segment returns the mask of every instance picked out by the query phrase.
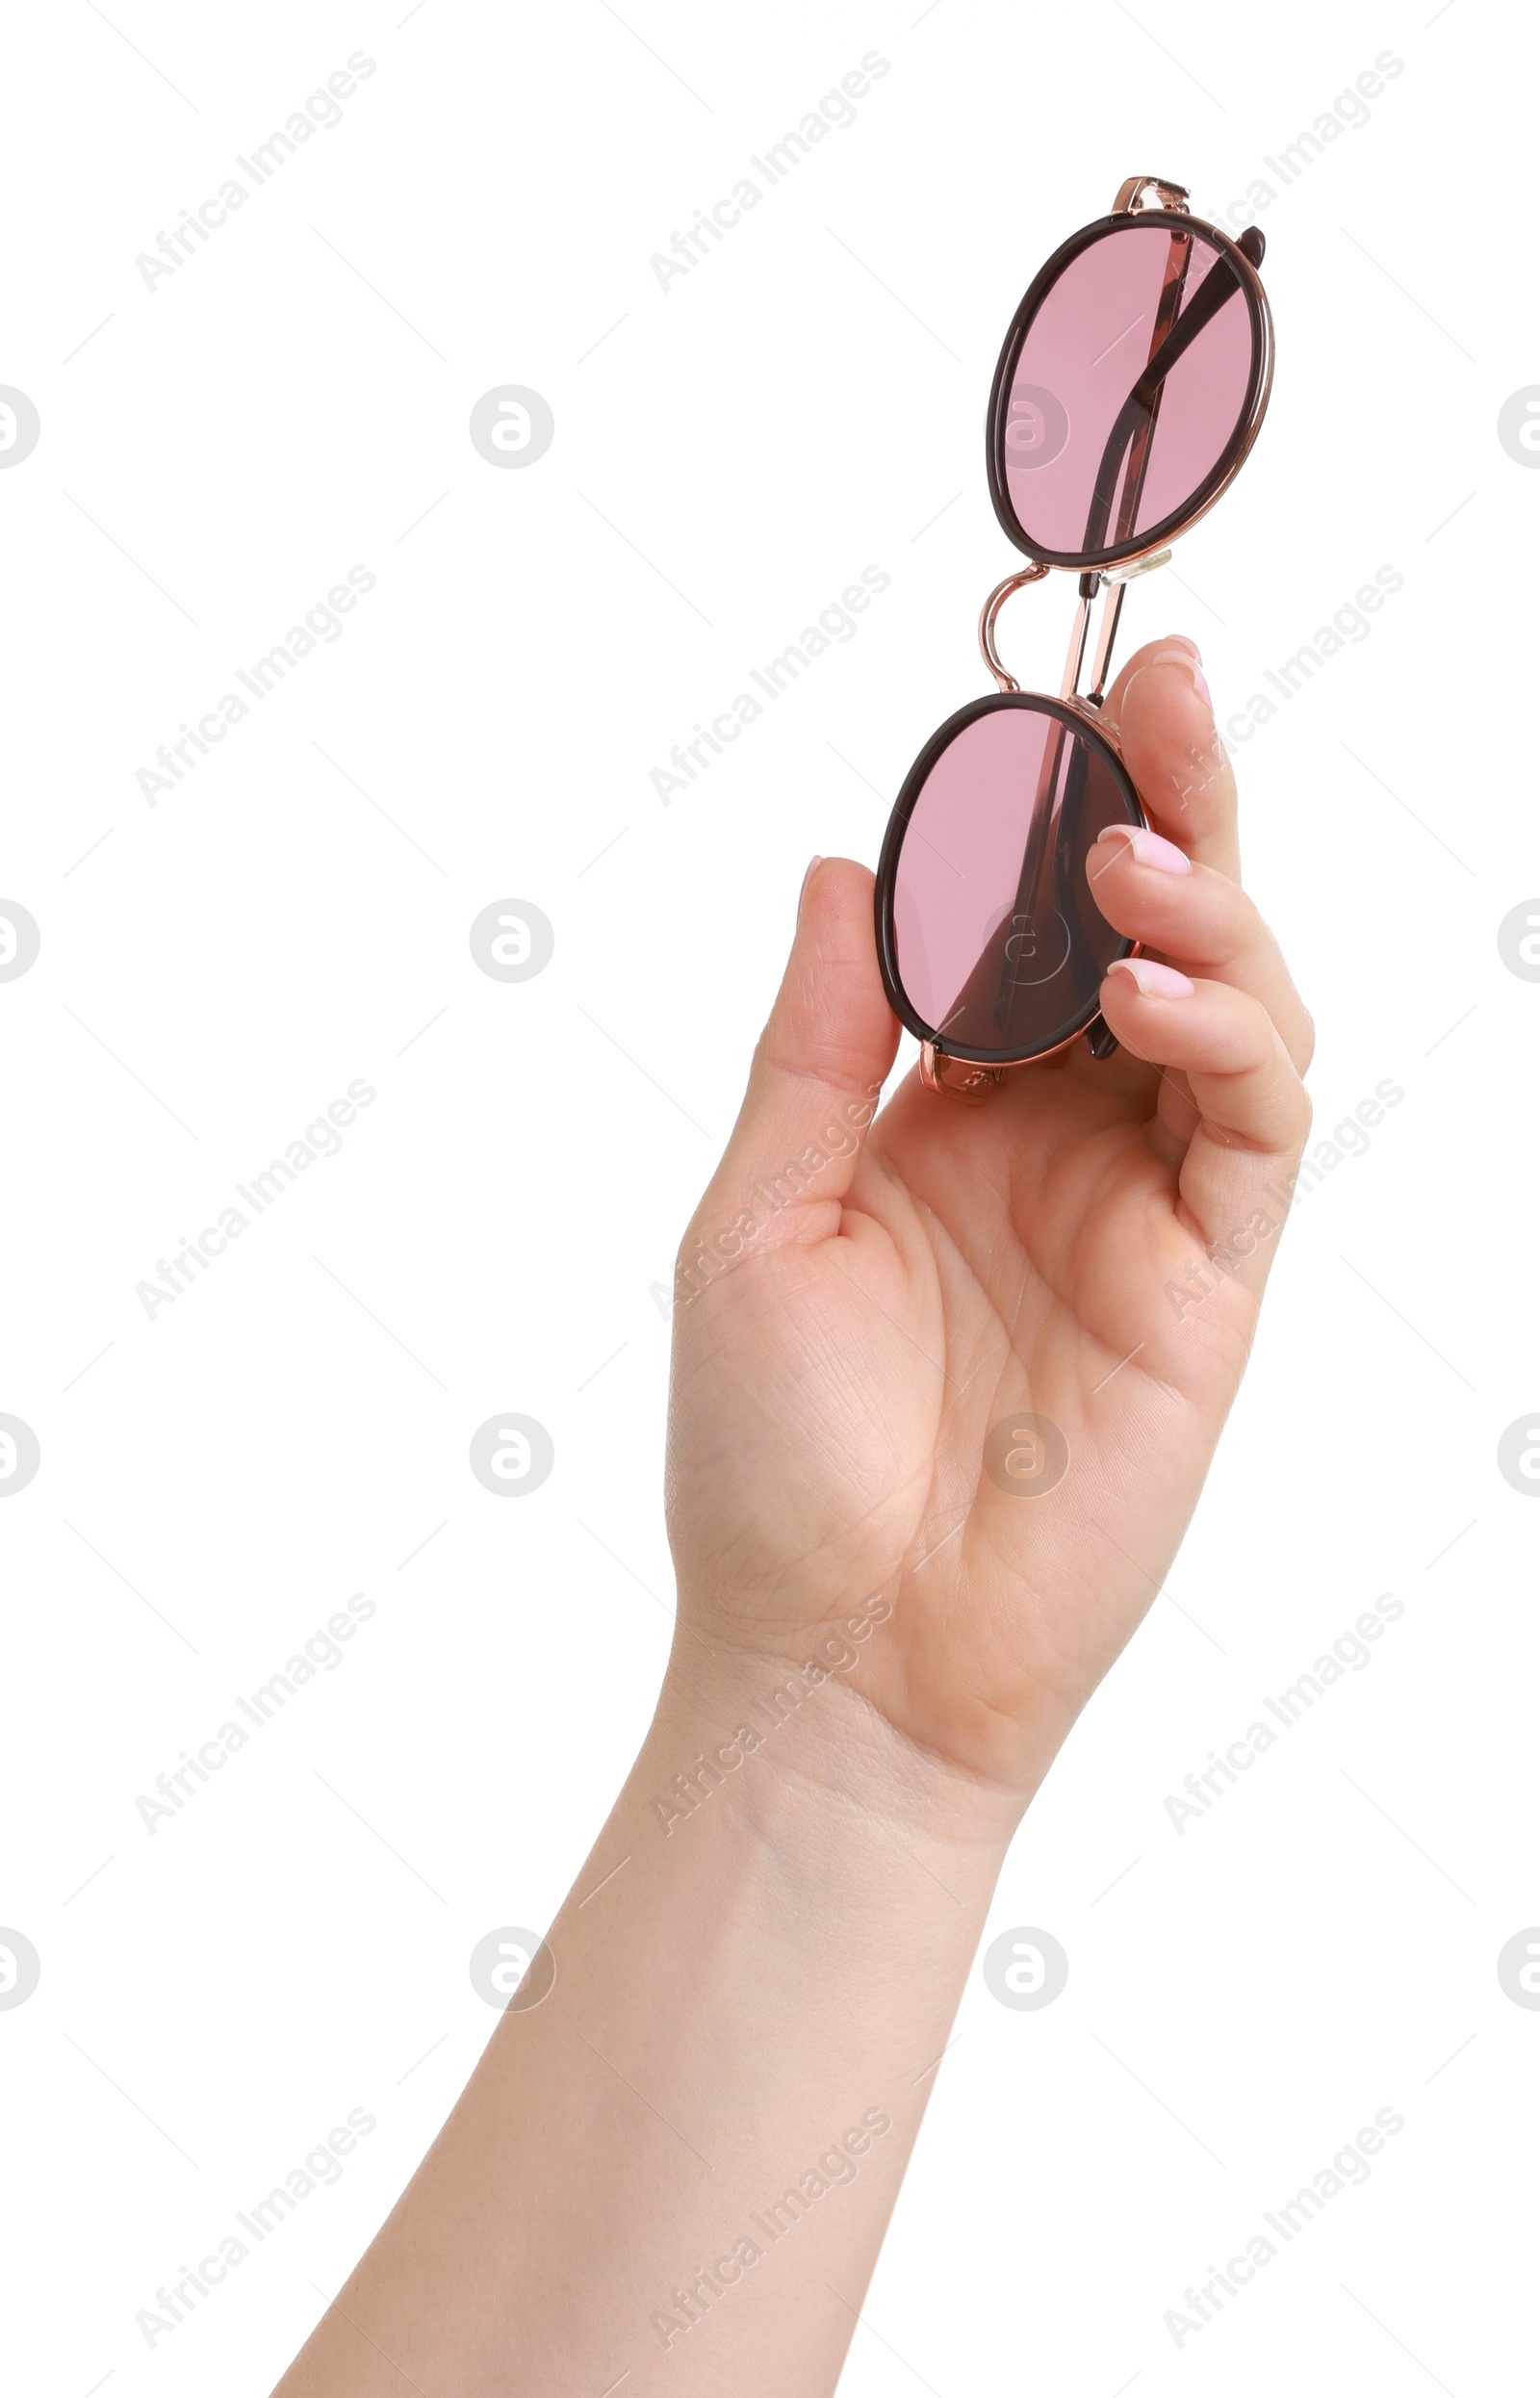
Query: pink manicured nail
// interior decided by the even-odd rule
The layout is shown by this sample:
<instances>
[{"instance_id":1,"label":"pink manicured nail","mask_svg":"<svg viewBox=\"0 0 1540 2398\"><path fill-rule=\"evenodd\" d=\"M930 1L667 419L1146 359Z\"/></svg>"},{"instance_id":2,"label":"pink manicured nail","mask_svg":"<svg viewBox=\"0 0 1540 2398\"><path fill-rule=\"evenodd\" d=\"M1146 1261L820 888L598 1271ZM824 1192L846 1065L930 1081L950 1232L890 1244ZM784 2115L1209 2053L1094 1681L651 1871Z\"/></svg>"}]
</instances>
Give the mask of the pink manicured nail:
<instances>
[{"instance_id":1,"label":"pink manicured nail","mask_svg":"<svg viewBox=\"0 0 1540 2398\"><path fill-rule=\"evenodd\" d=\"M1213 713L1213 701L1211 692L1199 664L1194 664L1193 675L1193 682L1197 694L1205 706Z\"/></svg>"},{"instance_id":2,"label":"pink manicured nail","mask_svg":"<svg viewBox=\"0 0 1540 2398\"><path fill-rule=\"evenodd\" d=\"M822 856L815 854L807 867L799 893L798 906L798 914L799 917L808 885L816 869L822 862Z\"/></svg>"},{"instance_id":3,"label":"pink manicured nail","mask_svg":"<svg viewBox=\"0 0 1540 2398\"><path fill-rule=\"evenodd\" d=\"M1142 995L1178 998L1193 994L1195 987L1193 981L1177 969L1154 959L1142 958L1116 960L1108 968L1108 974L1124 973L1133 981Z\"/></svg>"},{"instance_id":4,"label":"pink manicured nail","mask_svg":"<svg viewBox=\"0 0 1540 2398\"><path fill-rule=\"evenodd\" d=\"M1098 838L1096 846L1111 846L1118 840L1126 841L1129 852L1137 864L1171 874L1188 875L1192 870L1192 861L1178 846L1149 829L1123 824L1115 824L1105 828Z\"/></svg>"}]
</instances>

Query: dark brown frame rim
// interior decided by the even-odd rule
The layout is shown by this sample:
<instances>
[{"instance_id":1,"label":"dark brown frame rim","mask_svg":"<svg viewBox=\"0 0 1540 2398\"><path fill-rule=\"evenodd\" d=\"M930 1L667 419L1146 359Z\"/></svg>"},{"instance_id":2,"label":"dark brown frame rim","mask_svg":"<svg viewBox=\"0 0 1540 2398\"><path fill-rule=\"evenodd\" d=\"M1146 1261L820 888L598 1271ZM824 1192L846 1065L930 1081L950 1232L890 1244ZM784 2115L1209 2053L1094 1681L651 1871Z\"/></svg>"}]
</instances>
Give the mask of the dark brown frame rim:
<instances>
[{"instance_id":1,"label":"dark brown frame rim","mask_svg":"<svg viewBox=\"0 0 1540 2398\"><path fill-rule=\"evenodd\" d=\"M877 950L884 989L894 1014L916 1040L934 1044L939 1054L975 1064L1001 1066L1027 1063L1066 1045L1096 1021L1100 1001L1093 995L1076 1021L1048 1044L1010 1053L956 1044L937 1034L917 1013L905 991L898 970L893 915L897 864L914 806L936 763L969 724L989 713L1009 709L1054 716L1108 760L1132 824L1142 826L1146 821L1131 778L1113 741L1082 709L1066 702L1033 693L992 693L970 702L948 718L930 737L909 771L889 817L877 871L874 900ZM1132 955L1137 944L1123 938L1117 955Z\"/></svg>"},{"instance_id":2,"label":"dark brown frame rim","mask_svg":"<svg viewBox=\"0 0 1540 2398\"><path fill-rule=\"evenodd\" d=\"M1254 266L1231 237L1208 221L1187 214L1162 210L1116 213L1088 224L1063 244L1034 278L1013 320L995 369L986 425L987 468L990 497L1001 528L1017 551L1047 565L1088 572L1130 561L1167 546L1199 519L1230 484L1255 441L1270 394L1273 361L1272 322L1265 290ZM1179 512L1127 541L1098 551L1066 553L1033 546L1013 507L1005 477L1004 443L1006 402L1026 335L1050 288L1076 255L1116 231L1150 226L1195 233L1211 243L1236 271L1252 325L1252 360L1245 400L1236 429L1215 467Z\"/></svg>"}]
</instances>

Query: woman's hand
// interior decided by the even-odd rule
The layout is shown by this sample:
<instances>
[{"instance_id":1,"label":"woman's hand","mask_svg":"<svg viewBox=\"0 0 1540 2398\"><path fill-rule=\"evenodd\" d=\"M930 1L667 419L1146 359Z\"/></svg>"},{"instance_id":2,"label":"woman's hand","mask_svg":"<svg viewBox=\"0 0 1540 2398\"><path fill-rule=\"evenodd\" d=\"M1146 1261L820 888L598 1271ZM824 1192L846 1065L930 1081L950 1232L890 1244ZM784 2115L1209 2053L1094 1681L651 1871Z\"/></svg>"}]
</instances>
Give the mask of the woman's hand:
<instances>
[{"instance_id":1,"label":"woman's hand","mask_svg":"<svg viewBox=\"0 0 1540 2398\"><path fill-rule=\"evenodd\" d=\"M860 1713L840 1704L836 1748L857 1722L904 1766L921 1760L1015 1811L1031 1796L1072 1720L1151 1604L1183 1534L1244 1368L1310 1114L1301 1079L1312 1029L1274 941L1239 885L1235 787L1192 644L1172 636L1136 654L1107 703L1153 832L1104 836L1088 864L1098 906L1145 954L1106 976L1100 1004L1121 1049L1098 1064L1084 1044L1053 1063L1012 1070L981 1105L926 1094L912 1073L865 1131L899 1038L877 973L870 873L845 860L816 862L804 888L794 945L732 1141L682 1244L678 1286L668 1500L681 1607L674 1676L708 1685L724 1664L743 1689L821 1655Z\"/></svg>"},{"instance_id":2,"label":"woman's hand","mask_svg":"<svg viewBox=\"0 0 1540 2398\"><path fill-rule=\"evenodd\" d=\"M1176 996L1116 969L1101 993L1121 1054L1015 1071L977 1109L905 1087L870 1123L898 1039L876 971L869 874L831 860L807 886L792 958L731 1146L685 1242L677 1326L669 1501L681 1600L674 1662L637 1763L531 1970L438 2141L282 2385L283 2398L389 2398L407 2385L476 2398L508 2388L774 2398L834 2390L1016 1818L1075 1714L1149 1603L1188 1517L1244 1362L1307 1112L1298 1079L1310 1030L1275 951L1234 881L1234 793L1188 648L1168 643L1136 658L1113 694L1130 769L1165 841L1109 839L1090 864L1104 914L1194 976ZM1056 1428L1040 1448L1019 1435L1024 1412Z\"/></svg>"}]
</instances>

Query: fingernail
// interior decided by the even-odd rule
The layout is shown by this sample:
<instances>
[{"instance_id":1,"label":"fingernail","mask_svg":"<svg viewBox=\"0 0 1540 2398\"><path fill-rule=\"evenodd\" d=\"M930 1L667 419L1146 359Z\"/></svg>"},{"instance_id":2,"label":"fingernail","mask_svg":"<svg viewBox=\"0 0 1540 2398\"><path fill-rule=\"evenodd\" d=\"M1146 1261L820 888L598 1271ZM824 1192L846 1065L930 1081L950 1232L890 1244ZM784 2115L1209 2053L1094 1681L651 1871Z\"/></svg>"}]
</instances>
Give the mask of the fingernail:
<instances>
[{"instance_id":1,"label":"fingernail","mask_svg":"<svg viewBox=\"0 0 1540 2398\"><path fill-rule=\"evenodd\" d=\"M1126 841L1129 852L1136 863L1169 874L1188 875L1192 870L1192 861L1178 846L1148 828L1114 823L1105 828L1098 837L1096 846L1111 845L1121 839Z\"/></svg>"},{"instance_id":2,"label":"fingernail","mask_svg":"<svg viewBox=\"0 0 1540 2398\"><path fill-rule=\"evenodd\" d=\"M797 911L799 918L808 885L816 869L822 862L822 856L815 854L806 869L799 894Z\"/></svg>"},{"instance_id":3,"label":"fingernail","mask_svg":"<svg viewBox=\"0 0 1540 2398\"><path fill-rule=\"evenodd\" d=\"M1213 712L1213 698L1202 670L1201 656L1196 644L1186 635L1170 635L1166 637L1169 644L1179 645L1179 654L1174 656L1168 648L1155 662L1162 664L1183 665L1188 668L1194 689L1206 708Z\"/></svg>"},{"instance_id":4,"label":"fingernail","mask_svg":"<svg viewBox=\"0 0 1540 2398\"><path fill-rule=\"evenodd\" d=\"M1154 959L1142 957L1116 960L1108 968L1108 974L1124 973L1133 981L1141 995L1178 999L1192 994L1195 987L1193 981L1179 970Z\"/></svg>"}]
</instances>

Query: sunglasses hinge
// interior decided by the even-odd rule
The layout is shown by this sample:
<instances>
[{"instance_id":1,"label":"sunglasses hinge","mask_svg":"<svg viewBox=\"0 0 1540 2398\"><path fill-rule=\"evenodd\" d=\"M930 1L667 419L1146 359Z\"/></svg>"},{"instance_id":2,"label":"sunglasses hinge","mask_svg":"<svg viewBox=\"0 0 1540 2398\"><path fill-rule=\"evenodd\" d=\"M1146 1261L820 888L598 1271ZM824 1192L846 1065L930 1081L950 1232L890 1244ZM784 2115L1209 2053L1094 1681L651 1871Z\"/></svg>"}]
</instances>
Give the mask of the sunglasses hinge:
<instances>
[{"instance_id":1,"label":"sunglasses hinge","mask_svg":"<svg viewBox=\"0 0 1540 2398\"><path fill-rule=\"evenodd\" d=\"M1161 208L1170 213L1189 214L1188 203L1190 196L1188 189L1155 176L1129 177L1120 188L1114 203L1113 214L1138 214L1142 209L1144 193L1153 191Z\"/></svg>"},{"instance_id":2,"label":"sunglasses hinge","mask_svg":"<svg viewBox=\"0 0 1540 2398\"><path fill-rule=\"evenodd\" d=\"M1100 579L1105 587L1104 607L1096 641L1091 686L1085 697L1089 705L1099 708L1103 700L1125 591L1129 581L1167 563L1172 554L1168 548L1149 556L1105 570ZM1082 578L1082 589L1091 578Z\"/></svg>"}]
</instances>

